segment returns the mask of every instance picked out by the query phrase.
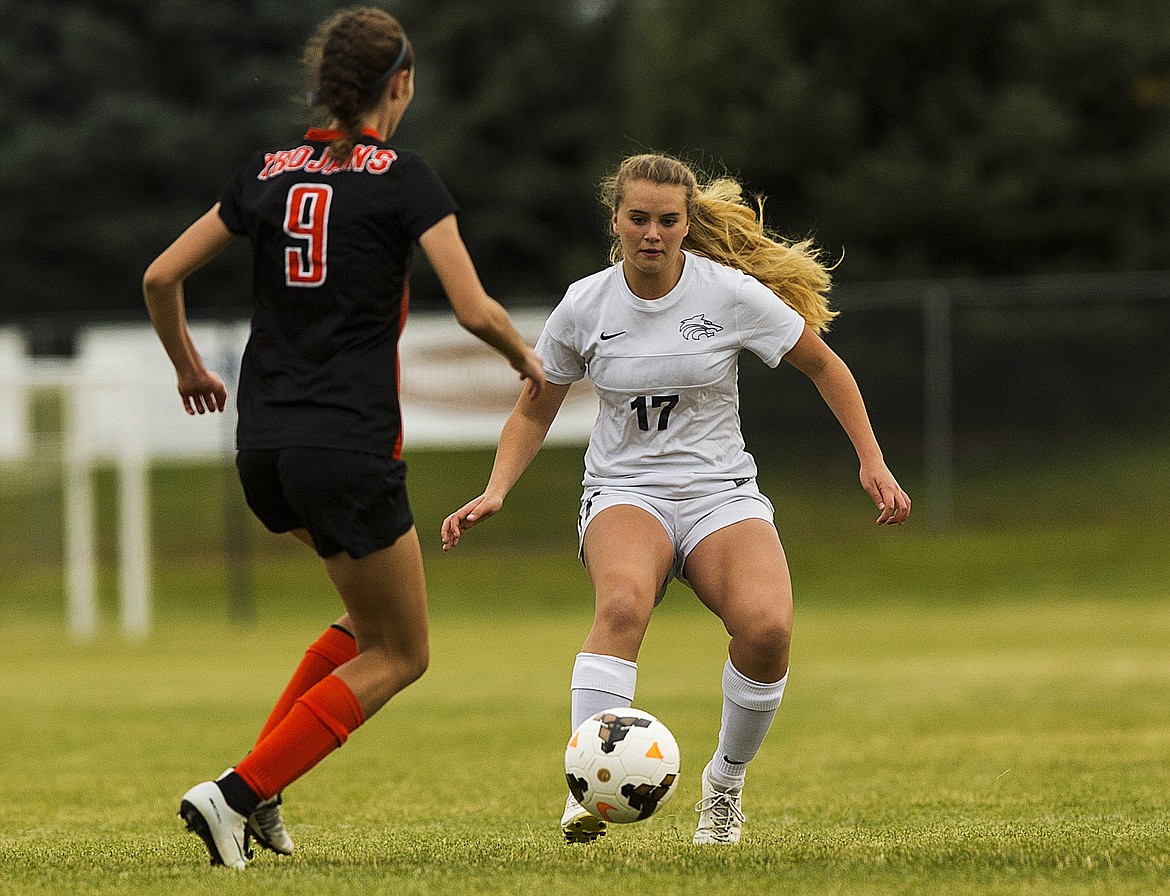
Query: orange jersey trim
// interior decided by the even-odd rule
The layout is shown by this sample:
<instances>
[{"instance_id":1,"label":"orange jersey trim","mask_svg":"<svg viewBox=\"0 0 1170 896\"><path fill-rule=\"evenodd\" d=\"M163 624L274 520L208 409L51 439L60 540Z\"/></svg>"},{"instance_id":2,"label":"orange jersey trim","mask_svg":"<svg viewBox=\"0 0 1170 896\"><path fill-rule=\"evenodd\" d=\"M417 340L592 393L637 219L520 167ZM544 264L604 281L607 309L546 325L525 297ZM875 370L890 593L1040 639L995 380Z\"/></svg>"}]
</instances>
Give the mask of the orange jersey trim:
<instances>
[{"instance_id":1,"label":"orange jersey trim","mask_svg":"<svg viewBox=\"0 0 1170 896\"><path fill-rule=\"evenodd\" d=\"M337 129L325 128L318 128L314 127L309 129L306 133L304 139L319 142L331 142L341 136L341 131ZM367 136L382 142L383 137L371 128L363 128L361 132L363 136Z\"/></svg>"}]
</instances>

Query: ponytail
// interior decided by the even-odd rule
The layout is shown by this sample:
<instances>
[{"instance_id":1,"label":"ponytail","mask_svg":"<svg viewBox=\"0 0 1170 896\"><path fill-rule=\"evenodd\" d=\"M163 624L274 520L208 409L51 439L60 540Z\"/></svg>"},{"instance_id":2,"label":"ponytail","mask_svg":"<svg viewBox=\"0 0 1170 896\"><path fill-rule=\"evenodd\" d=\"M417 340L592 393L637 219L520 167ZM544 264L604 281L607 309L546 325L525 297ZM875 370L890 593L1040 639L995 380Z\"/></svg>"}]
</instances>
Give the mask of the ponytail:
<instances>
[{"instance_id":1,"label":"ponytail","mask_svg":"<svg viewBox=\"0 0 1170 896\"><path fill-rule=\"evenodd\" d=\"M830 270L820 262L821 252L810 240L790 242L770 232L763 223L763 197L756 197L754 208L745 202L741 185L733 179L725 177L714 180L701 186L694 200L688 236L683 241L684 248L718 263L739 269L760 281L803 317L808 325L817 333L824 333L839 312L830 308L826 294L831 288Z\"/></svg>"}]
</instances>

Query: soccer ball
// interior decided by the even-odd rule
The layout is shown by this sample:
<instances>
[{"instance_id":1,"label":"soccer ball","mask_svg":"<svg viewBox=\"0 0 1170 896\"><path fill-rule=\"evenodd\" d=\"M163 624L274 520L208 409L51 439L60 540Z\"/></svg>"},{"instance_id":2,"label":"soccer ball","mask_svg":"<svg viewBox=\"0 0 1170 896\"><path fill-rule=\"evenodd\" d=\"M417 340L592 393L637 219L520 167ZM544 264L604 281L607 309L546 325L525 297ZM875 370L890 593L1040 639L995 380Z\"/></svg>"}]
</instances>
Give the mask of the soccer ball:
<instances>
[{"instance_id":1,"label":"soccer ball","mask_svg":"<svg viewBox=\"0 0 1170 896\"><path fill-rule=\"evenodd\" d=\"M576 800L591 813L611 823L629 823L646 819L669 800L677 785L680 771L680 752L674 737L666 726L651 714L633 708L616 708L598 713L581 724L569 740L565 754L565 768L569 789Z\"/></svg>"}]
</instances>

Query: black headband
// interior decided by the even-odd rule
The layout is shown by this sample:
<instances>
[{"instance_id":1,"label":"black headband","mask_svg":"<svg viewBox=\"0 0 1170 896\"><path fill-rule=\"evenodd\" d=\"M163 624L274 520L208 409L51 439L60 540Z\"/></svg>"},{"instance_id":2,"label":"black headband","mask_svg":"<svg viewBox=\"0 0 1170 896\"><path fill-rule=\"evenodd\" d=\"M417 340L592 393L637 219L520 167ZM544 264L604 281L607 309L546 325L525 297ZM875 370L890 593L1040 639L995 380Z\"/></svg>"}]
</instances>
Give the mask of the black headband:
<instances>
[{"instance_id":1,"label":"black headband","mask_svg":"<svg viewBox=\"0 0 1170 896\"><path fill-rule=\"evenodd\" d=\"M371 84L370 90L374 91L383 87L389 80L402 66L405 61L409 45L405 36L403 36L400 51L391 66Z\"/></svg>"},{"instance_id":2,"label":"black headband","mask_svg":"<svg viewBox=\"0 0 1170 896\"><path fill-rule=\"evenodd\" d=\"M405 61L409 44L404 35L398 54L390 67L371 84L370 89L371 93L383 87L396 71L400 69ZM318 105L320 101L319 91L310 91L306 98L309 105L314 106Z\"/></svg>"}]
</instances>

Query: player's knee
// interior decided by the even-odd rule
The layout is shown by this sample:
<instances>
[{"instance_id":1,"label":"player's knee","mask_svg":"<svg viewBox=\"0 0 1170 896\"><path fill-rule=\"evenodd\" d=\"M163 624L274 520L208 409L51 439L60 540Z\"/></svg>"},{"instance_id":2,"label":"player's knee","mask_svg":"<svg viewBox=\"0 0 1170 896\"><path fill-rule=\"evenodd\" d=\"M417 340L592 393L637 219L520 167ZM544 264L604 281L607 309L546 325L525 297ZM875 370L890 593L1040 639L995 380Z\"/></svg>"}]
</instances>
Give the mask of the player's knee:
<instances>
[{"instance_id":1,"label":"player's knee","mask_svg":"<svg viewBox=\"0 0 1170 896\"><path fill-rule=\"evenodd\" d=\"M646 629L655 596L629 586L620 586L609 590L603 595L599 594L595 614L595 625L616 636L638 635Z\"/></svg>"},{"instance_id":2,"label":"player's knee","mask_svg":"<svg viewBox=\"0 0 1170 896\"><path fill-rule=\"evenodd\" d=\"M426 638L407 642L392 642L375 646L368 646L363 652L369 659L377 663L378 673L391 693L395 693L417 680L424 674L429 665L429 645Z\"/></svg>"},{"instance_id":3,"label":"player's knee","mask_svg":"<svg viewBox=\"0 0 1170 896\"><path fill-rule=\"evenodd\" d=\"M394 680L398 688L403 688L421 678L429 666L429 643L423 639L403 644L397 644L387 652L387 672Z\"/></svg>"},{"instance_id":4,"label":"player's knee","mask_svg":"<svg viewBox=\"0 0 1170 896\"><path fill-rule=\"evenodd\" d=\"M762 614L753 619L737 637L743 644L750 647L755 654L772 658L787 658L791 644L792 628L791 618L781 614Z\"/></svg>"},{"instance_id":5,"label":"player's knee","mask_svg":"<svg viewBox=\"0 0 1170 896\"><path fill-rule=\"evenodd\" d=\"M408 652L403 658L403 671L406 685L418 680L428 670L430 657L428 644L424 641L422 644Z\"/></svg>"}]
</instances>

